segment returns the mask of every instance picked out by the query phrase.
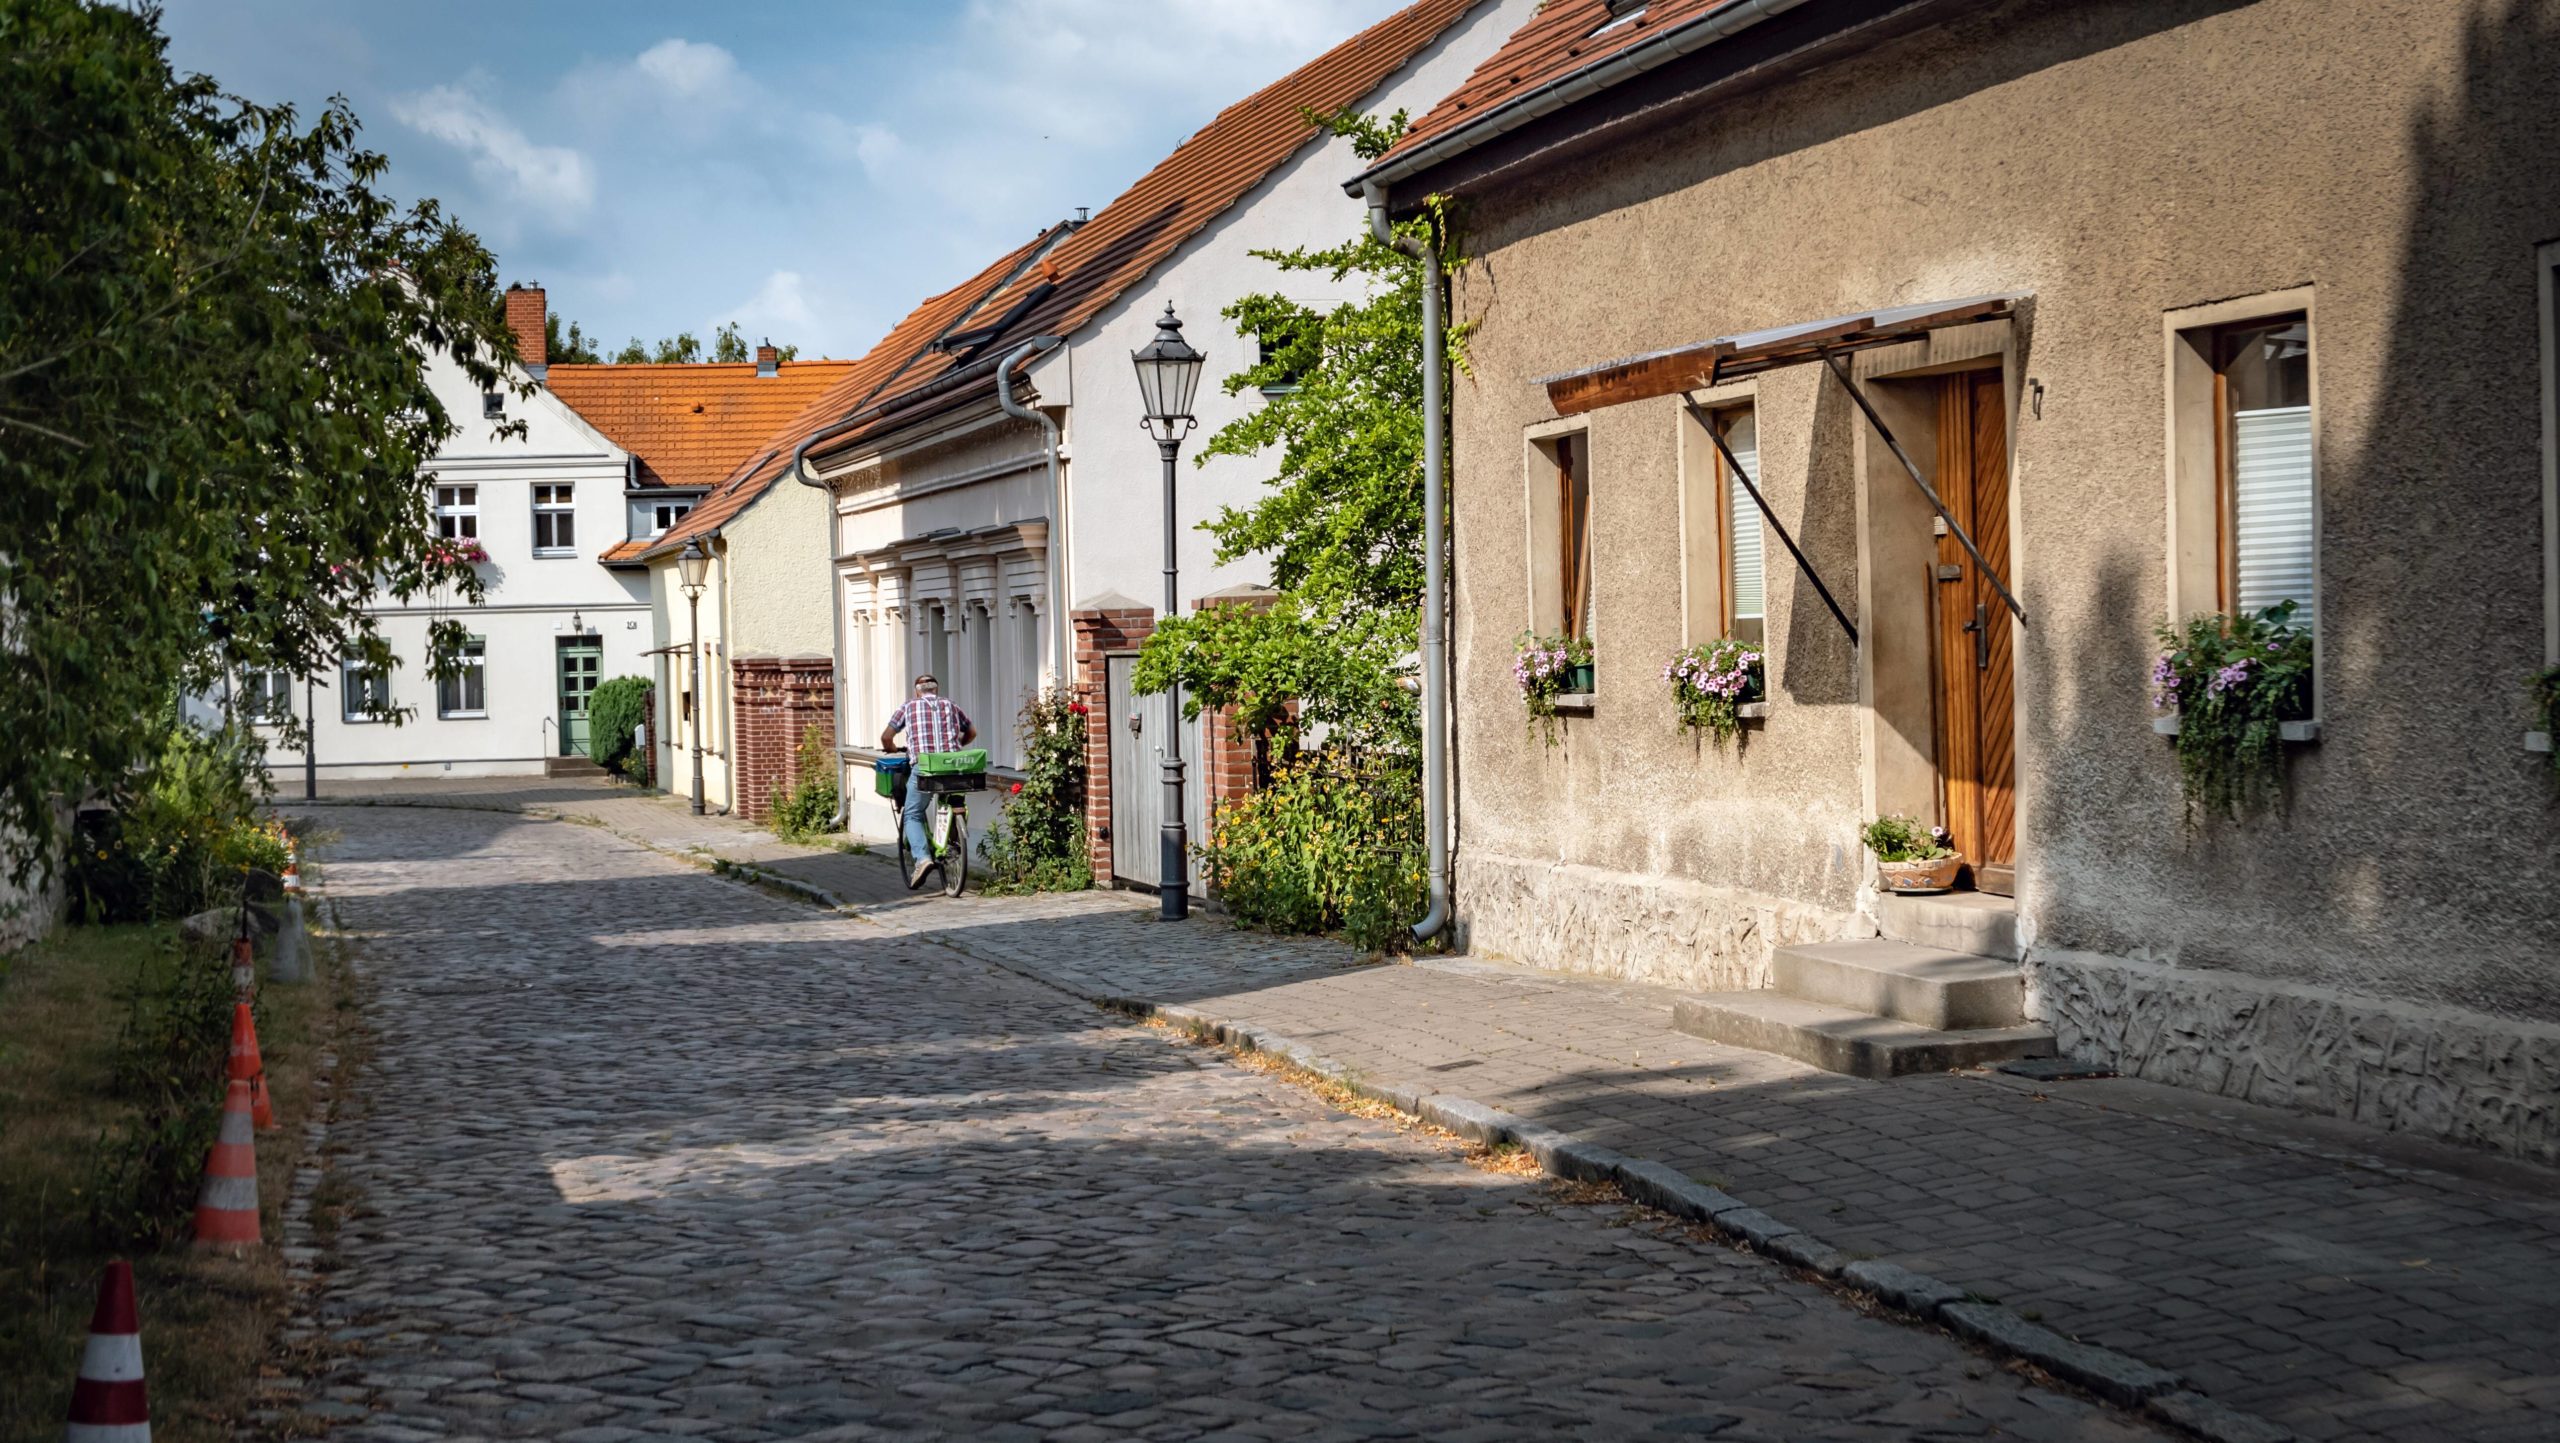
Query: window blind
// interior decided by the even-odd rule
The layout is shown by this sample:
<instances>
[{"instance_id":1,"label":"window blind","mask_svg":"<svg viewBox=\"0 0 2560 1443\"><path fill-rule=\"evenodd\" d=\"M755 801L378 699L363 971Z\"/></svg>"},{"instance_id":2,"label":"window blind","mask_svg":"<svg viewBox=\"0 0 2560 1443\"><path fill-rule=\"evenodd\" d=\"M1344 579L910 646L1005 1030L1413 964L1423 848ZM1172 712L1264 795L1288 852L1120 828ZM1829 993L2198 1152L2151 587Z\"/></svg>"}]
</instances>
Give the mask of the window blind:
<instances>
[{"instance_id":1,"label":"window blind","mask_svg":"<svg viewBox=\"0 0 2560 1443\"><path fill-rule=\"evenodd\" d=\"M2294 626L2309 631L2315 616L2315 506L2310 408L2306 405L2235 411L2232 462L2234 611L2249 614L2288 600L2295 602Z\"/></svg>"},{"instance_id":2,"label":"window blind","mask_svg":"<svg viewBox=\"0 0 2560 1443\"><path fill-rule=\"evenodd\" d=\"M1765 605L1763 516L1747 491L1735 478L1727 477L1729 595L1734 622L1763 619ZM1734 421L1725 439L1742 471L1755 485L1757 481L1756 420L1747 414Z\"/></svg>"}]
</instances>

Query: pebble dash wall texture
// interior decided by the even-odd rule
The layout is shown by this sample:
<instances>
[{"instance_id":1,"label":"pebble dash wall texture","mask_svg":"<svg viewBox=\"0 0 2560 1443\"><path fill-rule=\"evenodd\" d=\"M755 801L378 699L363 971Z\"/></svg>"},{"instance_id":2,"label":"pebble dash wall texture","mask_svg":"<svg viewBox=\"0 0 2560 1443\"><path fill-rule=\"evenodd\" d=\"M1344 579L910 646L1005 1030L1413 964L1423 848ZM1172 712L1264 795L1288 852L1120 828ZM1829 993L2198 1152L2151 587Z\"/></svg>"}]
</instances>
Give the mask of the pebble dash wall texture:
<instances>
[{"instance_id":1,"label":"pebble dash wall texture","mask_svg":"<svg viewBox=\"0 0 2560 1443\"><path fill-rule=\"evenodd\" d=\"M1473 261L1455 279L1456 317L1477 325L1454 397L1460 905L1475 946L1547 964L1720 987L1759 981L1771 944L1873 925L1855 828L1863 817L1857 656L1773 542L1769 572L1771 716L1728 751L1677 734L1658 672L1681 639L1676 401L1621 405L1590 416L1598 702L1551 750L1526 732L1510 672L1513 638L1528 624L1525 438L1555 415L1533 378L1702 338L1922 300L2024 291L2014 387L2032 375L2043 398L2013 424L2015 584L2030 618L2018 646L2019 906L2035 999L2070 1048L2141 1075L2560 1161L2560 810L2541 758L2522 751L2522 680L2545 656L2535 247L2560 236L2560 7L2538 0L2102 0L2060 7L2018 1L1946 8L1928 29L1573 159L1516 171L1465 196ZM2151 727L2145 673L2167 605L2166 313L2305 286L2314 293L2323 738L2292 750L2286 811L2242 825L2183 826L2174 755ZM1769 373L1752 386L1769 499L1844 599L1858 593L1859 423L1839 389L1809 368Z\"/></svg>"}]
</instances>

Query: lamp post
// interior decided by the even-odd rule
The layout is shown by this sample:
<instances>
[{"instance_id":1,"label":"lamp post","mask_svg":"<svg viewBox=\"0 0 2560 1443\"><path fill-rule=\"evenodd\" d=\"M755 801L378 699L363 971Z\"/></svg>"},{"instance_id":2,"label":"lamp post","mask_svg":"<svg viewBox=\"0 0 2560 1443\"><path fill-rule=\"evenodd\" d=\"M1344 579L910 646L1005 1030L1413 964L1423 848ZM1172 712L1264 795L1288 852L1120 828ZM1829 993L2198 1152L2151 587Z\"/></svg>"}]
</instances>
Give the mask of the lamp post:
<instances>
[{"instance_id":1,"label":"lamp post","mask_svg":"<svg viewBox=\"0 0 2560 1443\"><path fill-rule=\"evenodd\" d=\"M1131 353L1144 409L1142 426L1157 443L1163 469L1165 618L1178 616L1176 485L1176 459L1181 440L1197 423L1190 411L1205 357L1182 340L1182 325L1169 301L1151 343ZM1159 879L1160 915L1165 920L1182 920L1188 915L1186 867L1187 841L1181 749L1181 690L1177 679L1167 691L1168 724L1163 773L1166 811L1161 830Z\"/></svg>"},{"instance_id":2,"label":"lamp post","mask_svg":"<svg viewBox=\"0 0 2560 1443\"><path fill-rule=\"evenodd\" d=\"M700 816L705 812L700 714L702 686L699 628L699 597L704 588L709 557L700 547L698 538L689 538L678 558L681 586L688 599L691 627L689 646L688 726L691 733L692 777L691 812Z\"/></svg>"}]
</instances>

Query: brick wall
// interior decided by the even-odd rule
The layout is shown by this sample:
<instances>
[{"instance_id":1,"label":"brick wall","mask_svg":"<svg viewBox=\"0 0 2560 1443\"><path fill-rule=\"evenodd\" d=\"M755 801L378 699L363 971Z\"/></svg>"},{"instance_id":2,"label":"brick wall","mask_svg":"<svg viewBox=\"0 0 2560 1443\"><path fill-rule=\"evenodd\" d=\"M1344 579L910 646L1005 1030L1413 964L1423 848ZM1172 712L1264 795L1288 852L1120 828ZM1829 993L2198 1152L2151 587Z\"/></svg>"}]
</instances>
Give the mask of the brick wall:
<instances>
[{"instance_id":1,"label":"brick wall","mask_svg":"<svg viewBox=\"0 0 2560 1443\"><path fill-rule=\"evenodd\" d=\"M735 808L737 814L758 822L769 818L775 793L797 785L796 752L805 729L816 725L831 749L836 744L832 661L826 657L738 658L732 661L734 728L732 755L736 769Z\"/></svg>"},{"instance_id":2,"label":"brick wall","mask_svg":"<svg viewBox=\"0 0 2560 1443\"><path fill-rule=\"evenodd\" d=\"M1113 873L1111 730L1116 720L1110 715L1105 658L1109 654L1136 650L1154 630L1155 613L1149 608L1114 608L1071 612L1070 620L1075 634L1079 700L1086 705L1086 825L1090 867L1098 885L1109 886ZM1152 848L1153 839L1140 839L1141 848Z\"/></svg>"}]
</instances>

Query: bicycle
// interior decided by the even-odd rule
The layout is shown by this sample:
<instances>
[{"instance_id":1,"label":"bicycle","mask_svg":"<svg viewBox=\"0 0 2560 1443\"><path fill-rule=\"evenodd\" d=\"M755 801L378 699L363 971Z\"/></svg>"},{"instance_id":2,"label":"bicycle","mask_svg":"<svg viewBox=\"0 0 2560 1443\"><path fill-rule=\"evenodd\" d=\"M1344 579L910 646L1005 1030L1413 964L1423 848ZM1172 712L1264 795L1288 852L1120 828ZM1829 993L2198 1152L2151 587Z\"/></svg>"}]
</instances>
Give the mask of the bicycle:
<instances>
[{"instance_id":1,"label":"bicycle","mask_svg":"<svg viewBox=\"0 0 2560 1443\"><path fill-rule=\"evenodd\" d=\"M916 868L903 820L907 787L920 784L929 796L924 827L933 858L927 869L940 867L945 896L960 897L966 885L969 868L969 840L965 793L984 789L987 753L980 747L960 751L927 754L917 763L896 752L883 756L881 770L892 773L889 792L901 818L897 828L899 873L911 892L922 887L922 873Z\"/></svg>"}]
</instances>

